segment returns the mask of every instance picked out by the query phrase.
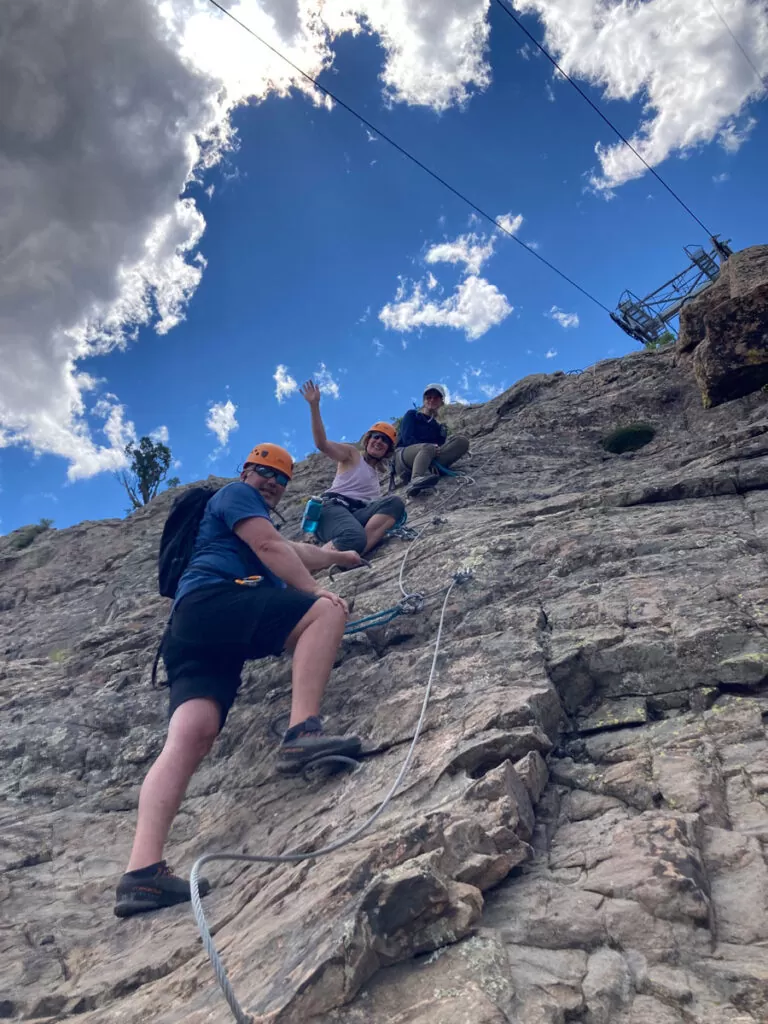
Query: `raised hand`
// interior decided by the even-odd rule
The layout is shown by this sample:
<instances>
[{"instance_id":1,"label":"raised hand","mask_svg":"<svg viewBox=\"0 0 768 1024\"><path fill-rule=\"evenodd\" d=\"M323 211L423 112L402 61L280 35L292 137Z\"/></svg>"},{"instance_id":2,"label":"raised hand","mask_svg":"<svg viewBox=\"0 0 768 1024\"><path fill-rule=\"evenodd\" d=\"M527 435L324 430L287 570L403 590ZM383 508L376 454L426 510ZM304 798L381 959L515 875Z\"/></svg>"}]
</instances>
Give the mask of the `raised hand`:
<instances>
[{"instance_id":1,"label":"raised hand","mask_svg":"<svg viewBox=\"0 0 768 1024\"><path fill-rule=\"evenodd\" d=\"M321 397L321 392L319 387L310 379L302 384L300 390L302 395L311 406L319 405Z\"/></svg>"}]
</instances>

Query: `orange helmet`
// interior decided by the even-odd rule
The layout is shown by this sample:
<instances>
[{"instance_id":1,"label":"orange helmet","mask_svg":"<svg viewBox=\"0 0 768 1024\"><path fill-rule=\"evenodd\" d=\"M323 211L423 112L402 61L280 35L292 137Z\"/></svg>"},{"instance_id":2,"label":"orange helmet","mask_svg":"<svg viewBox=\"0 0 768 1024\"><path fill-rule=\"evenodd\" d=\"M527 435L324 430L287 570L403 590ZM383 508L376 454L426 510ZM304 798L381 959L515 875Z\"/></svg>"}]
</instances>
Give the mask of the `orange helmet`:
<instances>
[{"instance_id":1,"label":"orange helmet","mask_svg":"<svg viewBox=\"0 0 768 1024\"><path fill-rule=\"evenodd\" d=\"M247 457L244 464L251 464L267 466L279 471L291 478L293 470L293 459L287 450L277 445L270 443L264 443L256 446Z\"/></svg>"},{"instance_id":2,"label":"orange helmet","mask_svg":"<svg viewBox=\"0 0 768 1024\"><path fill-rule=\"evenodd\" d=\"M392 424L381 421L373 424L369 429L367 433L368 435L373 432L377 432L383 434L389 438L393 447L394 447L397 441L397 433L395 428Z\"/></svg>"}]
</instances>

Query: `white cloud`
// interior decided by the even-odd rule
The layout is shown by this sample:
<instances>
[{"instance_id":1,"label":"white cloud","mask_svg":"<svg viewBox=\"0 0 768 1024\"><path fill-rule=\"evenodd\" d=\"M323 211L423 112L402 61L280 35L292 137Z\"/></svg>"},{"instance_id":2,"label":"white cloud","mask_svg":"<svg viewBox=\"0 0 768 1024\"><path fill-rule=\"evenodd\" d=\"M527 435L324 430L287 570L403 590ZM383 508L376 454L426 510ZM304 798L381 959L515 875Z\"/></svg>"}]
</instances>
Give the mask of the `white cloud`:
<instances>
[{"instance_id":1,"label":"white cloud","mask_svg":"<svg viewBox=\"0 0 768 1024\"><path fill-rule=\"evenodd\" d=\"M430 272L428 272L426 280L426 285L429 290L432 290L438 286L438 282L435 276Z\"/></svg>"},{"instance_id":2,"label":"white cloud","mask_svg":"<svg viewBox=\"0 0 768 1024\"><path fill-rule=\"evenodd\" d=\"M729 180L730 176L728 172L722 172L722 173L712 176L712 181L716 184L720 184L725 182Z\"/></svg>"},{"instance_id":3,"label":"white cloud","mask_svg":"<svg viewBox=\"0 0 768 1024\"><path fill-rule=\"evenodd\" d=\"M322 15L330 31L369 31L377 35L386 55L384 67L380 75L387 96L394 101L429 106L439 111L465 102L473 90L486 88L490 81L490 69L484 57L489 31L486 0L390 0L386 4L376 0L324 0Z\"/></svg>"},{"instance_id":4,"label":"white cloud","mask_svg":"<svg viewBox=\"0 0 768 1024\"><path fill-rule=\"evenodd\" d=\"M492 399L496 397L506 389L506 385L504 383L500 384L494 384L487 382L479 385L479 389L488 400Z\"/></svg>"},{"instance_id":5,"label":"white cloud","mask_svg":"<svg viewBox=\"0 0 768 1024\"><path fill-rule=\"evenodd\" d=\"M330 396L337 400L340 396L339 386L324 363L320 363L319 369L315 371L313 378L322 393Z\"/></svg>"},{"instance_id":6,"label":"white cloud","mask_svg":"<svg viewBox=\"0 0 768 1024\"><path fill-rule=\"evenodd\" d=\"M466 273L479 274L485 261L493 255L495 240L493 236L489 238L472 233L466 235L462 235L452 241L439 243L430 247L425 256L425 260L428 264L443 263L455 264L460 263L464 264Z\"/></svg>"},{"instance_id":7,"label":"white cloud","mask_svg":"<svg viewBox=\"0 0 768 1024\"><path fill-rule=\"evenodd\" d=\"M545 94L547 99L550 103L554 103L556 99L554 91L550 82L545 83Z\"/></svg>"},{"instance_id":8,"label":"white cloud","mask_svg":"<svg viewBox=\"0 0 768 1024\"><path fill-rule=\"evenodd\" d=\"M224 448L228 441L230 433L237 430L239 426L235 414L238 407L228 398L225 402L211 404L206 421L206 426L217 437L220 448Z\"/></svg>"},{"instance_id":9,"label":"white cloud","mask_svg":"<svg viewBox=\"0 0 768 1024\"><path fill-rule=\"evenodd\" d=\"M305 79L204 0L79 0L78 4L27 0L5 0L0 60L0 95L16 98L0 106L3 161L0 171L0 226L5 271L0 279L0 445L18 444L67 459L71 480L122 466L124 454L93 432L94 379L81 371L81 361L127 344L143 325L163 334L178 323L205 270L205 261L198 249L206 223L193 198L179 199L190 180L200 180L233 140L230 112L249 98L288 97L299 89L322 110L332 105ZM602 0L514 0L517 11L541 16L548 44L571 73L601 89L606 98L645 102L644 118L631 138L651 164L716 139L730 152L742 145L754 124L746 109L761 87L709 5L672 0L609 4ZM239 0L235 13L270 43L313 76L333 65L335 40L343 33L374 36L384 57L380 77L387 101L445 110L489 85L487 0L270 0ZM507 300L473 270L485 260L483 241L467 262L454 250L452 258L471 274L444 303L423 302L419 316L481 331L480 297L501 315ZM719 0L724 15L764 75L768 72L768 26L760 5L749 0ZM591 182L604 193L645 171L627 148L601 134L600 169ZM112 413L112 435L121 441L127 418L125 411Z\"/></svg>"},{"instance_id":10,"label":"white cloud","mask_svg":"<svg viewBox=\"0 0 768 1024\"><path fill-rule=\"evenodd\" d=\"M725 151L730 154L736 153L748 139L758 121L753 117L748 117L742 124L732 121L725 125L718 135L718 142Z\"/></svg>"},{"instance_id":11,"label":"white cloud","mask_svg":"<svg viewBox=\"0 0 768 1024\"><path fill-rule=\"evenodd\" d=\"M167 425L161 425L151 432L149 436L151 440L166 445L169 443L169 431Z\"/></svg>"},{"instance_id":12,"label":"white cloud","mask_svg":"<svg viewBox=\"0 0 768 1024\"><path fill-rule=\"evenodd\" d=\"M282 403L285 399L298 390L298 384L295 378L290 375L286 366L279 363L273 376L276 384L275 395L278 402Z\"/></svg>"},{"instance_id":13,"label":"white cloud","mask_svg":"<svg viewBox=\"0 0 768 1024\"><path fill-rule=\"evenodd\" d=\"M564 329L579 327L579 317L577 313L570 313L562 311L554 304L547 315L561 325Z\"/></svg>"},{"instance_id":14,"label":"white cloud","mask_svg":"<svg viewBox=\"0 0 768 1024\"><path fill-rule=\"evenodd\" d=\"M244 100L303 91L322 109L331 106L306 80L204 0L79 0L78 4L27 0L5 0L0 56L0 94L15 99L0 106L3 161L0 170L0 236L3 240L3 274L0 280L0 443L59 455L68 461L71 480L122 467L124 454L92 433L91 378L79 371L80 360L126 345L143 325L163 334L179 322L206 266L198 248L206 224L193 199L179 199L190 179L201 180L234 138L228 115ZM486 0L456 0L424 6L413 0L327 0L324 6L278 0L241 0L234 10L252 28L312 76L333 64L332 42L340 32L375 35L383 51L382 83L388 99L444 110L488 85ZM115 424L124 412L113 411L110 430L121 443L124 437Z\"/></svg>"},{"instance_id":15,"label":"white cloud","mask_svg":"<svg viewBox=\"0 0 768 1024\"><path fill-rule=\"evenodd\" d=\"M552 349L549 349L545 354L545 358L550 359L551 359L557 356L557 351Z\"/></svg>"},{"instance_id":16,"label":"white cloud","mask_svg":"<svg viewBox=\"0 0 768 1024\"><path fill-rule=\"evenodd\" d=\"M603 91L604 100L640 100L644 105L644 118L630 138L635 147L651 165L715 140L720 135L725 147L740 145L745 128L737 128L735 119L743 114L746 104L760 95L762 87L709 4L681 0L647 0L641 3L607 3L603 0L514 0L517 12L537 14L545 25L545 43L570 75L585 80ZM719 0L719 7L736 35L748 45L751 57L764 76L768 71L768 23L760 4L747 0ZM607 191L647 172L635 155L620 142L607 136L595 147L602 168L591 180L597 190Z\"/></svg>"},{"instance_id":17,"label":"white cloud","mask_svg":"<svg viewBox=\"0 0 768 1024\"><path fill-rule=\"evenodd\" d=\"M496 220L501 227L510 234L516 234L523 224L524 218L521 214L514 215L507 213L497 216Z\"/></svg>"},{"instance_id":18,"label":"white cloud","mask_svg":"<svg viewBox=\"0 0 768 1024\"><path fill-rule=\"evenodd\" d=\"M475 340L506 318L513 310L506 297L493 284L473 274L464 279L457 287L453 295L441 302L432 302L425 297L421 283L416 283L407 298L400 290L401 300L386 304L379 314L379 318L390 330L409 331L424 327L450 327L464 331L468 340Z\"/></svg>"},{"instance_id":19,"label":"white cloud","mask_svg":"<svg viewBox=\"0 0 768 1024\"><path fill-rule=\"evenodd\" d=\"M377 357L381 355L385 350L385 345L377 338L373 338L372 345L375 351Z\"/></svg>"}]
</instances>

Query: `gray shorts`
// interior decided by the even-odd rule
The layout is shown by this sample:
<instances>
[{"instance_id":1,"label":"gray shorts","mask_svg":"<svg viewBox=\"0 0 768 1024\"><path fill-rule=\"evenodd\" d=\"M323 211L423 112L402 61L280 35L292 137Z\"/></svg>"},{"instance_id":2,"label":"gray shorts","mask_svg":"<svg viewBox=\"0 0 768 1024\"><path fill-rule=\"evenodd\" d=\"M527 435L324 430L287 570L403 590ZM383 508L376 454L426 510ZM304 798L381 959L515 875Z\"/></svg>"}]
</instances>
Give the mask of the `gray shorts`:
<instances>
[{"instance_id":1,"label":"gray shorts","mask_svg":"<svg viewBox=\"0 0 768 1024\"><path fill-rule=\"evenodd\" d=\"M402 500L393 494L373 501L355 511L350 510L343 506L329 501L325 502L318 521L316 536L323 543L332 541L337 550L354 550L362 554L366 546L365 524L376 514L384 514L392 517L395 523L401 518L405 511L405 506Z\"/></svg>"}]
</instances>

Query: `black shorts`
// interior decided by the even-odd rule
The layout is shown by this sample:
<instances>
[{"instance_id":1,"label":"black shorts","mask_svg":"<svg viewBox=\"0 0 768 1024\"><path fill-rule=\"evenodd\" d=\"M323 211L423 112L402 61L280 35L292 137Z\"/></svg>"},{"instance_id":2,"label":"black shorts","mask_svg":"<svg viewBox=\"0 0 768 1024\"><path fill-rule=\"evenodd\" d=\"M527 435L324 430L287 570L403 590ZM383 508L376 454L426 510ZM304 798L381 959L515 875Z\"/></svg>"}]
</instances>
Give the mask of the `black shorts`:
<instances>
[{"instance_id":1,"label":"black shorts","mask_svg":"<svg viewBox=\"0 0 768 1024\"><path fill-rule=\"evenodd\" d=\"M278 589L265 583L254 587L224 582L196 589L182 598L174 610L162 648L170 688L169 719L182 703L195 698L208 698L218 703L221 715L220 728L224 724L240 685L244 661L282 654L289 635L315 602L315 597L292 588Z\"/></svg>"}]
</instances>

